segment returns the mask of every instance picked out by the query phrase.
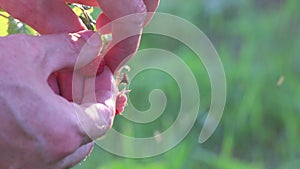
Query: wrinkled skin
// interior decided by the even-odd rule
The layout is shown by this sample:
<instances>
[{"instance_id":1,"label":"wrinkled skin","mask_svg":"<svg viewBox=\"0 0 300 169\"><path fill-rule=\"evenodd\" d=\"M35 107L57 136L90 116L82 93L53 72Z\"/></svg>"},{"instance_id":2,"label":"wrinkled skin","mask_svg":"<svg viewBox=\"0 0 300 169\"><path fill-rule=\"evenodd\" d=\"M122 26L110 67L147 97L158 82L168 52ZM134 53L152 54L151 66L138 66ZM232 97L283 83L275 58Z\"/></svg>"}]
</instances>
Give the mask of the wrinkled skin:
<instances>
[{"instance_id":1,"label":"wrinkled skin","mask_svg":"<svg viewBox=\"0 0 300 169\"><path fill-rule=\"evenodd\" d=\"M0 109L0 168L12 168L16 169L27 168L33 169L70 168L88 155L94 145L90 140L100 137L111 127L116 109L116 100L118 94L112 74L129 59L136 51L140 38L140 34L127 38L113 46L104 56L106 65L102 67L101 73L96 76L95 82L90 77L86 77L76 71L74 75L77 80L72 84L73 68L80 50L92 33L91 31L82 31L86 29L77 17L67 6L63 0L0 0L0 7L16 18L28 24L38 31L43 36L35 37L24 35L12 35L0 38ZM100 0L96 1L80 0L71 1L100 7L103 11L97 20L97 27L101 33L113 32L113 40L124 36L124 32L129 31L141 32L143 27L150 18L143 14L147 11L154 12L159 2L159 0ZM126 15L135 13L141 14L139 18L125 23L114 22L110 27L102 30L102 25ZM90 58L94 57L101 47L101 39L95 39L88 45ZM96 94L97 103L88 104L88 96ZM76 96L72 96L72 85L75 86ZM96 91L91 91L90 86L94 82ZM85 124L84 129L80 124ZM80 118L82 123L77 119Z\"/></svg>"},{"instance_id":2,"label":"wrinkled skin","mask_svg":"<svg viewBox=\"0 0 300 169\"><path fill-rule=\"evenodd\" d=\"M90 142L90 138L84 132L78 120L76 111L84 122L90 124L87 128L94 138L100 137L111 127L114 114L115 106L114 102L116 93L116 89L113 84L114 80L111 71L106 66L101 74L96 77L96 84L97 98L98 103L90 105L80 105L70 102L53 92L47 83L47 78L53 72L60 69L74 65L76 60L77 52L84 40L73 42L71 36L77 36L79 35L65 34L58 34L54 35L46 35L38 37L34 37L25 35L14 35L0 38L1 55L0 72L0 86L1 90L0 99L1 115L0 131L0 168L65 168L74 165L87 155L93 146ZM96 118L91 114L86 114L85 110L90 107L97 107L97 111L93 112L99 114ZM88 86L84 91L84 96L88 96L93 91L89 91ZM96 52L98 47L90 48ZM88 78L83 82L87 84ZM104 126L100 130L98 126ZM18 41L14 40L18 37Z\"/></svg>"}]
</instances>

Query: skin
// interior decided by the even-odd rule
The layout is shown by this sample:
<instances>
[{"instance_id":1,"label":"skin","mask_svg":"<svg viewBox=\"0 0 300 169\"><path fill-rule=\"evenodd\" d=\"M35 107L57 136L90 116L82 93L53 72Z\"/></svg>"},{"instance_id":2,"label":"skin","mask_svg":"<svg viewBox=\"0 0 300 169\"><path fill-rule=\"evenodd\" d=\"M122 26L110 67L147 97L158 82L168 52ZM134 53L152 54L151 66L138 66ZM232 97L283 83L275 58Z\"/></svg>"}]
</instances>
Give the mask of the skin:
<instances>
[{"instance_id":1,"label":"skin","mask_svg":"<svg viewBox=\"0 0 300 169\"><path fill-rule=\"evenodd\" d=\"M97 20L97 27L101 33L112 32L114 45L105 54L104 58L105 62L95 79L83 75L78 71L72 71L79 52L92 33L85 28L78 18L67 6L63 0L10 0L0 0L0 7L16 18L26 23L43 35L39 37L23 35L13 35L0 38L0 87L1 91L0 96L1 117L0 130L0 168L46 168L70 168L88 155L94 145L90 140L100 137L111 127L115 113L116 108L123 111L122 100L128 99L118 95L113 76L114 72L128 60L137 50L143 26L150 20L151 16L145 15L146 11L154 12L159 2L159 0L100 0L96 1L78 0L76 2L100 7L103 11ZM95 39L87 46L89 50L87 58L94 58L101 45L101 39ZM125 15L139 13L140 17L124 22L113 21ZM89 103L88 95L96 94L97 103ZM124 39L124 32L130 31L137 35ZM105 30L102 25L112 22ZM95 84L95 91L91 91L90 85ZM74 88L76 95L72 95L72 84ZM72 83L73 74L76 80ZM82 123L77 120L79 116ZM81 124L85 124L84 129Z\"/></svg>"},{"instance_id":2,"label":"skin","mask_svg":"<svg viewBox=\"0 0 300 169\"><path fill-rule=\"evenodd\" d=\"M1 58L0 69L0 86L1 90L0 99L1 115L0 132L0 160L0 168L67 168L77 163L89 153L93 146L78 120L76 112L84 123L93 124L88 129L92 136L96 138L101 136L111 127L114 115L115 106L114 102L116 93L116 88L110 84L115 83L111 72L106 66L101 74L96 77L97 89L97 104L85 105L81 105L70 102L53 92L47 83L47 79L51 73L65 67L70 67L75 64L79 49L85 40L73 41L71 36L78 36L78 34L57 34L55 35L46 35L38 37L34 37L25 35L13 35L0 38L0 54ZM92 114L85 113L85 108L95 106L99 108L92 113L101 114L95 119ZM92 91L84 90L84 96L88 96ZM90 47L90 50L97 51L99 47ZM101 129L97 128L97 125L103 125ZM83 32L79 34L88 34L88 32ZM92 51L90 54L95 55Z\"/></svg>"}]
</instances>

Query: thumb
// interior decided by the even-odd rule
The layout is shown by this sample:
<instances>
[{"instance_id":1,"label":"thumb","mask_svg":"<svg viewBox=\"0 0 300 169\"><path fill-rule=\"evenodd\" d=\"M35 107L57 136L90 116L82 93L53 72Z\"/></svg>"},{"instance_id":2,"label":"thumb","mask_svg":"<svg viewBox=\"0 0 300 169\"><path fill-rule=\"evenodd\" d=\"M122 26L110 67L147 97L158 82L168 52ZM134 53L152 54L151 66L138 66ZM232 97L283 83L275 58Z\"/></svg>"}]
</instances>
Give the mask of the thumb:
<instances>
[{"instance_id":1,"label":"thumb","mask_svg":"<svg viewBox=\"0 0 300 169\"><path fill-rule=\"evenodd\" d=\"M86 65L90 62L99 54L102 44L101 38L100 38L99 34L92 31L81 31L81 32L66 34L45 35L38 37L40 38L37 45L42 45L42 50L44 50L43 56L45 57L42 64L43 69L45 69L47 75L62 69L68 68L72 68L79 69Z\"/></svg>"}]
</instances>

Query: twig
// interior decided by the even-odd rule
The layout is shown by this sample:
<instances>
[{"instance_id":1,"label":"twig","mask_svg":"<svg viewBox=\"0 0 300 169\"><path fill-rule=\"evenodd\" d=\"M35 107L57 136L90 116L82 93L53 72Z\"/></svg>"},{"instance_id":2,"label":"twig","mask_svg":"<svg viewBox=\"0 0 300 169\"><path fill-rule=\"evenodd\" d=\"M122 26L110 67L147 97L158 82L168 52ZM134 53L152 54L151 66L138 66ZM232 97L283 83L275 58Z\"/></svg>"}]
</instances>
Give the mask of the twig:
<instances>
[{"instance_id":1,"label":"twig","mask_svg":"<svg viewBox=\"0 0 300 169\"><path fill-rule=\"evenodd\" d=\"M9 17L4 15L0 13L0 17L1 16L5 18L9 19Z\"/></svg>"}]
</instances>

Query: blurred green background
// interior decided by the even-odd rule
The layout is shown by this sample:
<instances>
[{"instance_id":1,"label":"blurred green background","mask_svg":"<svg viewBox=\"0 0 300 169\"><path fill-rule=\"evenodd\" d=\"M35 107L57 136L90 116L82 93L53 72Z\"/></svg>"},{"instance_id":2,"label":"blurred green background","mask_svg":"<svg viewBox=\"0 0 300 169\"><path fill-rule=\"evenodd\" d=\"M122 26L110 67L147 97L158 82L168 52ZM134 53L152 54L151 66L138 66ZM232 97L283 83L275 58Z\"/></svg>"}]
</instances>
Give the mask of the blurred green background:
<instances>
[{"instance_id":1,"label":"blurred green background","mask_svg":"<svg viewBox=\"0 0 300 169\"><path fill-rule=\"evenodd\" d=\"M202 144L198 144L198 138L210 104L210 85L207 73L196 55L187 47L171 38L147 34L143 36L140 49L155 48L161 48L175 53L188 65L196 77L201 95L201 103L197 120L192 129L185 139L174 148L167 152L158 156L142 159L131 159L119 157L109 153L96 146L90 157L85 161L74 167L74 169L126 169L133 168L156 169L251 169L291 169L300 168L300 76L300 9L300 0L294 0L197 0L182 1L177 0L162 0L158 11L172 14L186 19L195 25L207 35L214 45L223 63L227 80L227 101L224 113L220 124L215 132L209 140ZM149 124L139 124L131 122L122 116L117 116L115 121L114 128L124 134L137 137L152 136L157 131L163 132L173 123L178 114L180 103L180 95L177 84L169 75L153 70L148 70L141 73L132 80L130 86L131 92L129 97L133 105L142 112L150 107L148 97L151 90L158 88L164 91L168 100L167 106L162 116ZM128 149L140 149L129 144ZM22 28L15 26L10 24L13 29ZM96 10L94 15L100 12Z\"/></svg>"},{"instance_id":2,"label":"blurred green background","mask_svg":"<svg viewBox=\"0 0 300 169\"><path fill-rule=\"evenodd\" d=\"M214 45L223 63L227 79L227 102L221 123L211 138L203 144L198 144L198 138L210 104L210 85L207 73L198 58L191 50L181 43L171 38L155 35L144 34L140 49L155 48L164 49L173 52L188 64L196 77L201 95L201 103L197 120L193 128L186 138L173 149L161 155L145 159L128 159L113 155L97 147L87 160L74 168L79 169L125 169L133 168L156 169L242 169L246 168L265 169L292 169L300 167L300 71L300 0L243 0L239 1L233 0L191 0L187 1L173 0L162 0L158 11L172 14L186 19L195 25L207 35ZM131 122L121 116L116 117L114 128L126 135L140 137L152 136L157 131L165 131L174 121L178 115L180 102L180 95L177 84L169 75L153 70L149 70L141 73L132 80L130 87L132 91L129 96L132 103L139 110L146 110L150 107L148 96L151 90L158 88L163 90L167 96L168 102L165 112L159 119L148 124L139 124ZM130 148L139 149L138 147L127 146ZM129 63L135 65L134 60Z\"/></svg>"}]
</instances>

